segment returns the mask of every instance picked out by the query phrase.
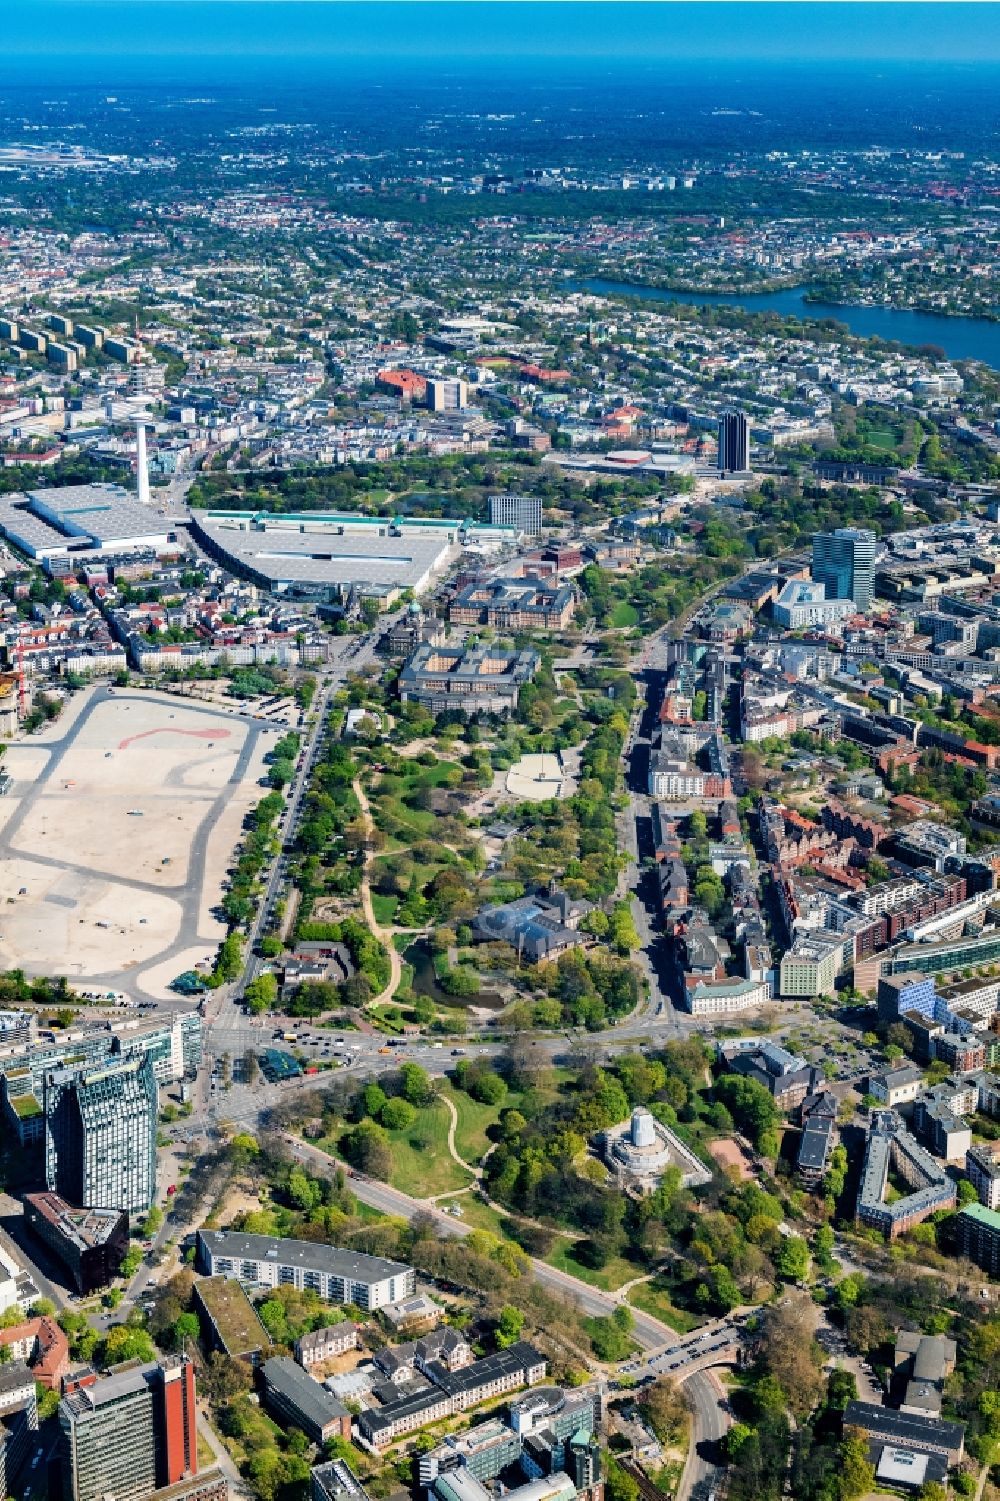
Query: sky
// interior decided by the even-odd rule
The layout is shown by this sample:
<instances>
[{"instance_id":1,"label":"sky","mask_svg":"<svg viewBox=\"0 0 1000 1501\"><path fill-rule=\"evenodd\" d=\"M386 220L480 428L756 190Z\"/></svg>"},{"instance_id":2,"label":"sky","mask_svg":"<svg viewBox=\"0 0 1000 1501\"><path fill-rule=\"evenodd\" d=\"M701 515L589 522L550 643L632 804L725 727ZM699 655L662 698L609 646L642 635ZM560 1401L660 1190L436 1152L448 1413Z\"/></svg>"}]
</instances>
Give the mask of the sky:
<instances>
[{"instance_id":1,"label":"sky","mask_svg":"<svg viewBox=\"0 0 1000 1501\"><path fill-rule=\"evenodd\" d=\"M39 81L68 76L84 59L121 64L133 59L137 82L168 62L186 64L193 76L203 74L210 62L222 70L245 61L351 64L363 59L375 67L393 60L431 68L456 61L494 66L507 59L542 65L560 59L614 65L710 60L714 63L993 63L1000 62L1000 4L945 0L941 3L918 3L788 0L616 0L1 0L3 69L8 80Z\"/></svg>"}]
</instances>

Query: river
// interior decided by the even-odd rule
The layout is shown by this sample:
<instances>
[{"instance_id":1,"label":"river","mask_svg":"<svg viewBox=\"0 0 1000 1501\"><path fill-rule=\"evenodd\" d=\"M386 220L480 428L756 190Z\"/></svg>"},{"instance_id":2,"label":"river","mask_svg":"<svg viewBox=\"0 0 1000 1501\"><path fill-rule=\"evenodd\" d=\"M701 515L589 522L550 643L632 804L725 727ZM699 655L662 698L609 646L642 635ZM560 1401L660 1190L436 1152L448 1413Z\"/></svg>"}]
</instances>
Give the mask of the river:
<instances>
[{"instance_id":1,"label":"river","mask_svg":"<svg viewBox=\"0 0 1000 1501\"><path fill-rule=\"evenodd\" d=\"M834 305L805 302L808 287L788 288L774 292L730 294L666 290L591 277L577 286L581 289L607 295L627 295L644 299L693 305L731 305L751 311L768 311L810 320L833 318L847 326L855 335L896 341L909 346L934 345L943 350L950 360L976 359L1000 371L1000 322L968 316L935 314L881 306Z\"/></svg>"}]
</instances>

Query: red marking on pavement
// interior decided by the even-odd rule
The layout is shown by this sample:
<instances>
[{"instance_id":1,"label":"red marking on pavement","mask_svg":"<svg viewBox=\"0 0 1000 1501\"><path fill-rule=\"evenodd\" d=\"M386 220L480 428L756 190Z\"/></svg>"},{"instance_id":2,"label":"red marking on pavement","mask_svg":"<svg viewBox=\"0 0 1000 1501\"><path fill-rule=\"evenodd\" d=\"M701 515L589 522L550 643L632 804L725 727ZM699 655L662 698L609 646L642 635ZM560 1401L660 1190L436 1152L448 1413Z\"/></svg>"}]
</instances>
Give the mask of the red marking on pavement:
<instances>
[{"instance_id":1,"label":"red marking on pavement","mask_svg":"<svg viewBox=\"0 0 1000 1501\"><path fill-rule=\"evenodd\" d=\"M184 729L166 726L152 729L126 738L119 743L118 749L123 750L127 748L133 743L148 737L164 733L198 738L215 740L229 737L231 733L229 729L220 727L215 729Z\"/></svg>"}]
</instances>

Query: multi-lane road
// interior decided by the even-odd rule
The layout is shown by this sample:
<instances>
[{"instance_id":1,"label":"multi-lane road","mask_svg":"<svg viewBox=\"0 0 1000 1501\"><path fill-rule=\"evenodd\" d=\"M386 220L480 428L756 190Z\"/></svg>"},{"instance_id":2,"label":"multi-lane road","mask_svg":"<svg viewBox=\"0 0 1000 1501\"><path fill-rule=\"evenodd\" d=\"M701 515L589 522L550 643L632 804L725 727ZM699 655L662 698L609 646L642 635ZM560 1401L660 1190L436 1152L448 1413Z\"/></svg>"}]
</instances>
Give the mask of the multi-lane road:
<instances>
[{"instance_id":1,"label":"multi-lane road","mask_svg":"<svg viewBox=\"0 0 1000 1501\"><path fill-rule=\"evenodd\" d=\"M333 657L321 674L302 751L278 827L281 848L268 873L248 938L245 963L238 981L215 992L205 1003L204 1014L211 1047L217 1057L226 1051L234 1055L249 1045L258 1046L260 1040L256 1029L251 1029L250 1039L234 1049L231 1034L235 1031L242 1038L247 1032L245 1012L239 1001L247 985L267 964L256 952L258 942L270 923L275 903L287 878L291 850L294 844L310 779L323 744L330 731L329 716L332 700L350 673L363 670L374 658L375 636L333 638Z\"/></svg>"}]
</instances>

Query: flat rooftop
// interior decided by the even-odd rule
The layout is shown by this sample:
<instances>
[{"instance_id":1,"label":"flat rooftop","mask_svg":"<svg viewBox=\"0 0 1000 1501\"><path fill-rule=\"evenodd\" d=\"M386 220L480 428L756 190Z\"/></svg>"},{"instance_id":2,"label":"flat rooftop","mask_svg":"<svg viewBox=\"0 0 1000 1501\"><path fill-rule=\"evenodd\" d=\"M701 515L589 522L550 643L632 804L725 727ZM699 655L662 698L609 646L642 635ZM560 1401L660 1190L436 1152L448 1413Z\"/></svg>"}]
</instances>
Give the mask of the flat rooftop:
<instances>
[{"instance_id":1,"label":"flat rooftop","mask_svg":"<svg viewBox=\"0 0 1000 1501\"><path fill-rule=\"evenodd\" d=\"M236 1355L270 1346L271 1342L266 1330L239 1282L219 1276L209 1278L197 1283L194 1290L213 1321L219 1334L229 1353Z\"/></svg>"},{"instance_id":2,"label":"flat rooftop","mask_svg":"<svg viewBox=\"0 0 1000 1501\"><path fill-rule=\"evenodd\" d=\"M121 1219L121 1211L116 1209L75 1208L53 1192L44 1191L25 1195L25 1201L31 1204L42 1218L54 1228L68 1242L81 1251L101 1246L109 1239Z\"/></svg>"},{"instance_id":3,"label":"flat rooftop","mask_svg":"<svg viewBox=\"0 0 1000 1501\"><path fill-rule=\"evenodd\" d=\"M340 587L371 586L405 589L423 587L428 575L444 567L456 549L448 531L414 533L407 526L405 535L388 535L392 522L375 518L369 530L342 530L339 522L314 520L296 525L266 522L249 516L238 519L224 515L195 513L196 527L211 544L232 559L235 565L267 580L272 586L304 584Z\"/></svg>"},{"instance_id":4,"label":"flat rooftop","mask_svg":"<svg viewBox=\"0 0 1000 1501\"><path fill-rule=\"evenodd\" d=\"M328 1274L360 1282L372 1283L407 1274L411 1268L391 1260L321 1243L277 1238L238 1231L202 1231L198 1232L200 1242L214 1257L228 1257L238 1261L254 1261L319 1270Z\"/></svg>"},{"instance_id":5,"label":"flat rooftop","mask_svg":"<svg viewBox=\"0 0 1000 1501\"><path fill-rule=\"evenodd\" d=\"M169 529L163 518L122 487L114 484L88 484L41 488L8 496L0 504L0 530L16 545L33 556L57 555L69 551L103 550L133 546L137 543L164 544L169 540Z\"/></svg>"}]
</instances>

